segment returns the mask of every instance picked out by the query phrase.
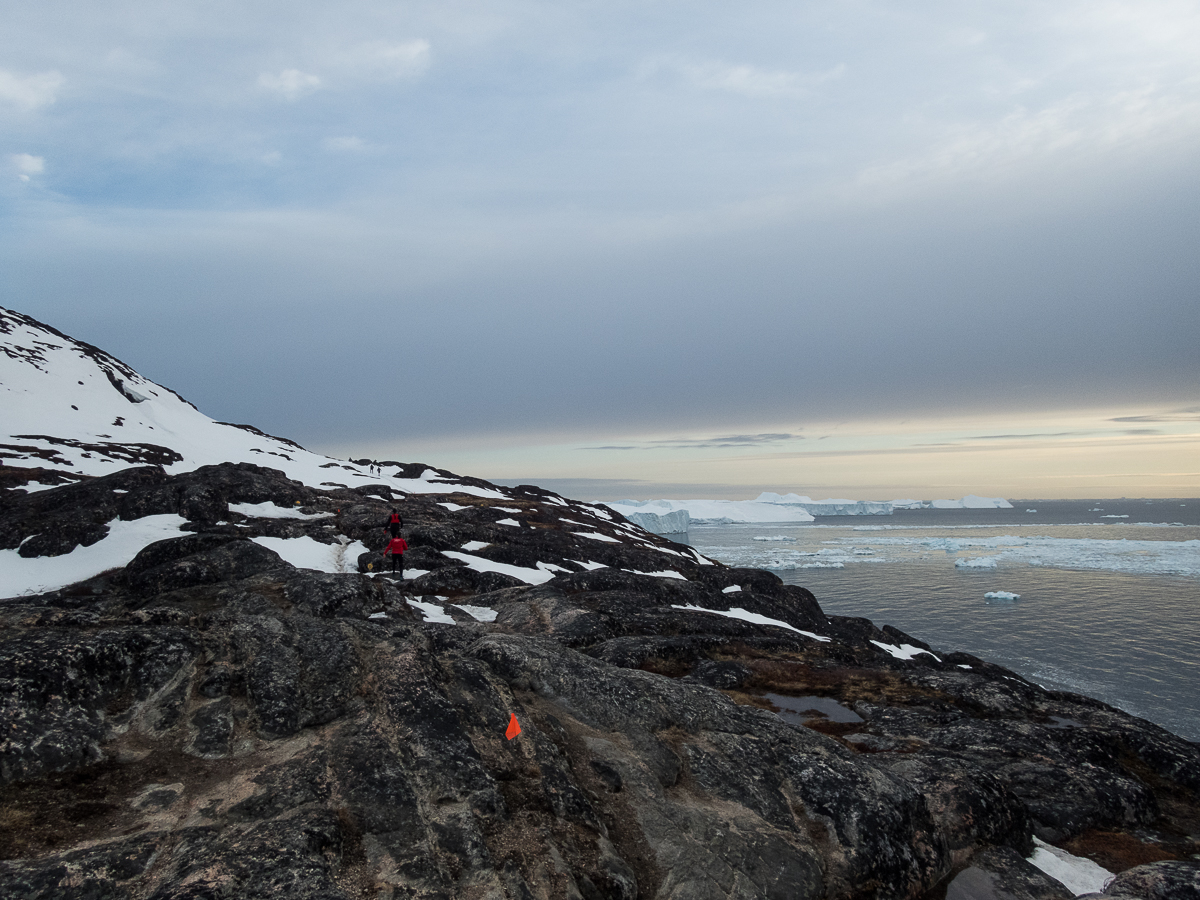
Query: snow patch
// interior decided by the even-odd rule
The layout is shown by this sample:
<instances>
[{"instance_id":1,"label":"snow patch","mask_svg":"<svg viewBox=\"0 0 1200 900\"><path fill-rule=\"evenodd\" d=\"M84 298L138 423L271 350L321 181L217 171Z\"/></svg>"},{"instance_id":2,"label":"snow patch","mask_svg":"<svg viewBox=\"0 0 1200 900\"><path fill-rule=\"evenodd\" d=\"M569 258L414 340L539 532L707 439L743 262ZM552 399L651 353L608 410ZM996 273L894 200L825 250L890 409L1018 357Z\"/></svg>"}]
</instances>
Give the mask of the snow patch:
<instances>
[{"instance_id":1,"label":"snow patch","mask_svg":"<svg viewBox=\"0 0 1200 900\"><path fill-rule=\"evenodd\" d=\"M131 521L114 519L107 523L109 531L106 537L88 547L78 546L70 553L53 557L22 558L16 549L0 550L0 599L53 591L92 577L110 569L125 567L144 547L154 542L180 536L180 527L188 521L174 513L144 517Z\"/></svg>"},{"instance_id":2,"label":"snow patch","mask_svg":"<svg viewBox=\"0 0 1200 900\"><path fill-rule=\"evenodd\" d=\"M509 518L498 520L494 523L497 524L509 526L520 527L520 522L516 520Z\"/></svg>"},{"instance_id":3,"label":"snow patch","mask_svg":"<svg viewBox=\"0 0 1200 900\"><path fill-rule=\"evenodd\" d=\"M605 542L620 543L620 540L611 536L596 532L571 532L577 536Z\"/></svg>"},{"instance_id":4,"label":"snow patch","mask_svg":"<svg viewBox=\"0 0 1200 900\"><path fill-rule=\"evenodd\" d=\"M482 549L490 545L489 542L477 541L470 541L462 545L461 549L468 552L471 552Z\"/></svg>"},{"instance_id":5,"label":"snow patch","mask_svg":"<svg viewBox=\"0 0 1200 900\"><path fill-rule=\"evenodd\" d=\"M732 585L722 589L722 593L730 594L731 593L741 592L742 590L741 585Z\"/></svg>"},{"instance_id":6,"label":"snow patch","mask_svg":"<svg viewBox=\"0 0 1200 900\"><path fill-rule=\"evenodd\" d=\"M887 644L873 640L869 641L895 658L902 660L912 660L916 655L924 653L929 655L939 662L942 661L931 652L907 643L899 646Z\"/></svg>"},{"instance_id":7,"label":"snow patch","mask_svg":"<svg viewBox=\"0 0 1200 900\"><path fill-rule=\"evenodd\" d=\"M308 520L332 516L332 513L322 513L306 514L294 507L281 507L269 501L255 504L247 503L232 503L228 505L229 510L249 517L266 518L284 518Z\"/></svg>"},{"instance_id":8,"label":"snow patch","mask_svg":"<svg viewBox=\"0 0 1200 900\"><path fill-rule=\"evenodd\" d=\"M1027 861L1062 884L1077 896L1086 894L1103 892L1105 888L1115 877L1113 873L1092 861L1069 853L1034 837L1035 850Z\"/></svg>"},{"instance_id":9,"label":"snow patch","mask_svg":"<svg viewBox=\"0 0 1200 900\"><path fill-rule=\"evenodd\" d=\"M733 608L727 611L708 609L690 604L684 605L673 604L672 608L690 611L704 612L744 621L754 624L767 625L784 628L821 642L832 642L831 638L801 630L783 621L751 612L742 608Z\"/></svg>"},{"instance_id":10,"label":"snow patch","mask_svg":"<svg viewBox=\"0 0 1200 900\"><path fill-rule=\"evenodd\" d=\"M285 561L298 568L312 569L331 574L341 574L357 572L357 555L368 551L362 542L326 544L307 536L292 538L282 538L259 536L250 540L275 552Z\"/></svg>"},{"instance_id":11,"label":"snow patch","mask_svg":"<svg viewBox=\"0 0 1200 900\"><path fill-rule=\"evenodd\" d=\"M490 608L463 604L451 604L455 607L462 610L472 616L475 620L483 622L493 622L497 617L497 611Z\"/></svg>"},{"instance_id":12,"label":"snow patch","mask_svg":"<svg viewBox=\"0 0 1200 900\"><path fill-rule=\"evenodd\" d=\"M552 579L556 572L565 572L563 568L546 563L538 563L536 568L530 568L496 562L468 554L455 551L442 551L442 555L465 563L470 568L479 572L494 572L511 576L532 585L542 584Z\"/></svg>"},{"instance_id":13,"label":"snow patch","mask_svg":"<svg viewBox=\"0 0 1200 900\"><path fill-rule=\"evenodd\" d=\"M456 624L452 617L447 614L442 607L432 603L423 602L411 599L407 599L407 603L421 611L424 616L423 621L427 623L448 624Z\"/></svg>"}]
</instances>

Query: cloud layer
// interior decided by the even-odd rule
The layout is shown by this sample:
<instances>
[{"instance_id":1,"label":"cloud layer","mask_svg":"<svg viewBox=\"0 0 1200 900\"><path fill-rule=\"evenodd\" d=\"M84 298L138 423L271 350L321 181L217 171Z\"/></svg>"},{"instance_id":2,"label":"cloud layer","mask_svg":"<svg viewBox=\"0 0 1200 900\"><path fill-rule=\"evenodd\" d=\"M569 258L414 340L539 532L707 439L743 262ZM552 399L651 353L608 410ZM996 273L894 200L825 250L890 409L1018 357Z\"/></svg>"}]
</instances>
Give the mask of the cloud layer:
<instances>
[{"instance_id":1,"label":"cloud layer","mask_svg":"<svg viewBox=\"0 0 1200 900\"><path fill-rule=\"evenodd\" d=\"M355 0L342 4L173 4L148 13L142 4L26 6L0 32L0 128L9 164L0 174L0 255L12 305L115 352L224 420L248 421L320 446L481 440L499 446L519 435L595 447L657 446L659 454L815 437L810 423L1119 407L1132 420L1197 403L1200 247L1200 12L1175 0L1062 4L818 3L559 5L535 2L390 4Z\"/></svg>"}]
</instances>

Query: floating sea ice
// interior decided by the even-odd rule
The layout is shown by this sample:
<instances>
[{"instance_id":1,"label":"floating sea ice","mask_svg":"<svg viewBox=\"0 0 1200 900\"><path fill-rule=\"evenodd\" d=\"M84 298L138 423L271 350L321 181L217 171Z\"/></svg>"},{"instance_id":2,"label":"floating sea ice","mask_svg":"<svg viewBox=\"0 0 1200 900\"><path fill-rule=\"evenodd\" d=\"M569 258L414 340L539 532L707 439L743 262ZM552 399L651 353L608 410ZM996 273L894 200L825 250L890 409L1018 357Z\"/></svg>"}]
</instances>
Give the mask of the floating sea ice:
<instances>
[{"instance_id":1,"label":"floating sea ice","mask_svg":"<svg viewBox=\"0 0 1200 900\"><path fill-rule=\"evenodd\" d=\"M956 559L955 566L959 568L997 568L997 557L980 557L971 559L962 558Z\"/></svg>"},{"instance_id":2,"label":"floating sea ice","mask_svg":"<svg viewBox=\"0 0 1200 900\"><path fill-rule=\"evenodd\" d=\"M984 598L991 600L1016 600L1020 598L1020 595L1015 593L1002 591L985 592Z\"/></svg>"},{"instance_id":3,"label":"floating sea ice","mask_svg":"<svg viewBox=\"0 0 1200 900\"><path fill-rule=\"evenodd\" d=\"M771 536L757 536L753 538L754 541L761 542L796 542L797 538L785 535L773 535Z\"/></svg>"}]
</instances>

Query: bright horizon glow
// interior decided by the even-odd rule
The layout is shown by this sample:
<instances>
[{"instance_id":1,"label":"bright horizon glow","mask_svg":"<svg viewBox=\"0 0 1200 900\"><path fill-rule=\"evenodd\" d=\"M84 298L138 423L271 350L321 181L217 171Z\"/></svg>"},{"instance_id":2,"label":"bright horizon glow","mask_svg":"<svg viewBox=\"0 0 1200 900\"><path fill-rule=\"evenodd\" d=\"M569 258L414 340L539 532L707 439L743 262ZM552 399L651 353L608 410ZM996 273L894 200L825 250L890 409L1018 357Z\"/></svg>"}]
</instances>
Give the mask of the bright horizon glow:
<instances>
[{"instance_id":1,"label":"bright horizon glow","mask_svg":"<svg viewBox=\"0 0 1200 900\"><path fill-rule=\"evenodd\" d=\"M1015 416L986 415L893 422L846 422L756 429L733 434L687 433L625 435L615 439L554 439L552 435L479 436L466 441L332 445L321 450L344 458L415 459L502 483L569 483L579 500L675 498L751 499L763 490L862 500L957 498L969 493L1016 498L1200 497L1200 409L1117 409Z\"/></svg>"}]
</instances>

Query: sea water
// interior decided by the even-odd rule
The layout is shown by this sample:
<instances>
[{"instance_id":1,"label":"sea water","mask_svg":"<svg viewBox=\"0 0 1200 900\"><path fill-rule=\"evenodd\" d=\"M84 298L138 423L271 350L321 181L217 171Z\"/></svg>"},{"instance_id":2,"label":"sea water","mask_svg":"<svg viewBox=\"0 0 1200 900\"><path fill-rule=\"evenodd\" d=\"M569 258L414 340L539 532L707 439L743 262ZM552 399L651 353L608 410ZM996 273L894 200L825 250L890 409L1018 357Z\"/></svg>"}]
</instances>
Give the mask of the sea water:
<instances>
[{"instance_id":1,"label":"sea water","mask_svg":"<svg viewBox=\"0 0 1200 900\"><path fill-rule=\"evenodd\" d=\"M1162 501L1015 501L1012 510L911 510L887 516L821 517L809 524L693 525L688 541L709 556L732 565L765 568L813 592L827 614L867 617L879 625L891 624L943 651L962 650L1010 668L1044 687L1086 694L1156 723L1189 740L1200 741L1200 499Z\"/></svg>"}]
</instances>

